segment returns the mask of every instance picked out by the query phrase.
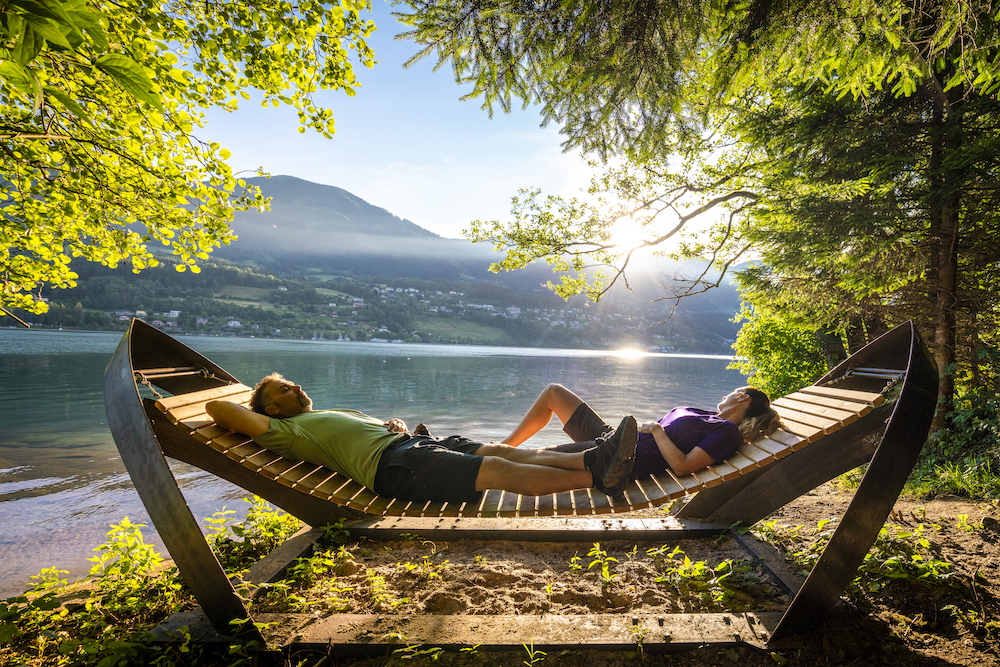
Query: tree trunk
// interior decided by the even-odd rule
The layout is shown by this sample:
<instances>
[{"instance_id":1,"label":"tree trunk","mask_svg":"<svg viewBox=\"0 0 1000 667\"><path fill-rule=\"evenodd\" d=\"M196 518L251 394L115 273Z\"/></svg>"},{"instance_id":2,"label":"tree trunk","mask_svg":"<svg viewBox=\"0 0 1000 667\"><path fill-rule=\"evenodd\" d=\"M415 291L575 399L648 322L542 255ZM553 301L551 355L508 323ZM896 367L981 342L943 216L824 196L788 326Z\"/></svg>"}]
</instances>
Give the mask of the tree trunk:
<instances>
[{"instance_id":1,"label":"tree trunk","mask_svg":"<svg viewBox=\"0 0 1000 667\"><path fill-rule=\"evenodd\" d=\"M938 406L931 427L931 432L948 427L954 400L956 359L956 314L957 310L960 195L962 184L962 172L947 164L947 158L961 148L962 136L961 97L941 91L939 87L934 95L934 121L932 127L932 148L929 169L931 226L932 256L931 276L934 281L934 354L939 373Z\"/></svg>"}]
</instances>

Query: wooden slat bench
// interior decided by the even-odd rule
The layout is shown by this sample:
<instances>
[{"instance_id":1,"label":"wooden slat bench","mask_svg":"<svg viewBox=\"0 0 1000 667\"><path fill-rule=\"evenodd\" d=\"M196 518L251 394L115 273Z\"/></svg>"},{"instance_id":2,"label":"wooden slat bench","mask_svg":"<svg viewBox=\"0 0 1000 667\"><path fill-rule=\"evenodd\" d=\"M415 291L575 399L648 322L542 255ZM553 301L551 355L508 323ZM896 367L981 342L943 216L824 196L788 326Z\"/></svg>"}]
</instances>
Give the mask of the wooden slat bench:
<instances>
[{"instance_id":1,"label":"wooden slat bench","mask_svg":"<svg viewBox=\"0 0 1000 667\"><path fill-rule=\"evenodd\" d=\"M524 517L570 515L582 516L625 512L663 504L675 499L728 481L790 454L862 417L885 400L880 393L820 387L808 387L772 402L782 419L783 428L769 437L742 446L727 460L680 478L669 471L633 481L625 489L625 499L617 502L592 488L537 497L520 495L498 490L486 491L480 503L407 502L383 497L345 476L322 466L279 456L242 434L220 428L204 409L208 401L222 399L248 406L251 388L238 383L157 399L153 405L181 432L254 472L300 492L376 516Z\"/></svg>"}]
</instances>

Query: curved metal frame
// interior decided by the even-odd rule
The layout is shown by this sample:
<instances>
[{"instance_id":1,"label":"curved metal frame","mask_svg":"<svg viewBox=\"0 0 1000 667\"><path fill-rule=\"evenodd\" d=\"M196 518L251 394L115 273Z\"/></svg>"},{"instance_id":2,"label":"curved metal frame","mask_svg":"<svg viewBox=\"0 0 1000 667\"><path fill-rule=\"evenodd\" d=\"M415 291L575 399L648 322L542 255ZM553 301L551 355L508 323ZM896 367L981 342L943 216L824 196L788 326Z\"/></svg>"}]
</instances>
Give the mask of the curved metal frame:
<instances>
[{"instance_id":1,"label":"curved metal frame","mask_svg":"<svg viewBox=\"0 0 1000 667\"><path fill-rule=\"evenodd\" d=\"M867 461L869 468L831 540L771 634L770 641L818 627L837 602L878 535L909 474L925 441L936 404L937 368L912 323L907 323L885 334L826 375L817 384L835 381L841 388L859 388L872 379L850 379L850 370L875 363L880 367L906 369L897 401L874 410L867 417L755 472L701 492L676 515L680 519L697 519L726 528L736 522L750 525L809 490ZM209 376L183 375L156 380L157 385L174 394L225 385L238 380L194 351L139 320L134 320L111 359L104 380L105 403L111 431L142 500L179 570L216 630L222 634L233 634L232 620L249 620L248 612L205 540L167 464L164 451L174 455L167 430L163 431L165 449L154 432L156 413L145 410L136 383L134 359L166 367L187 364L209 367ZM354 511L313 508L314 497L296 511L285 505L292 501L283 496L272 501L302 518L322 523L332 516L357 516ZM260 638L250 622L242 624L243 633ZM230 479L256 492L252 480ZM133 336L138 328L150 336Z\"/></svg>"},{"instance_id":2,"label":"curved metal frame","mask_svg":"<svg viewBox=\"0 0 1000 667\"><path fill-rule=\"evenodd\" d=\"M231 621L250 621L249 613L210 547L180 490L148 421L137 387L133 368L132 331L134 322L119 344L105 372L104 381L105 406L110 428L124 463L150 517L183 578L219 634L260 639L260 634L250 622L234 626ZM173 385L183 385L188 380L178 379ZM229 374L216 367L220 374L230 378ZM168 364L177 364L175 356Z\"/></svg>"}]
</instances>

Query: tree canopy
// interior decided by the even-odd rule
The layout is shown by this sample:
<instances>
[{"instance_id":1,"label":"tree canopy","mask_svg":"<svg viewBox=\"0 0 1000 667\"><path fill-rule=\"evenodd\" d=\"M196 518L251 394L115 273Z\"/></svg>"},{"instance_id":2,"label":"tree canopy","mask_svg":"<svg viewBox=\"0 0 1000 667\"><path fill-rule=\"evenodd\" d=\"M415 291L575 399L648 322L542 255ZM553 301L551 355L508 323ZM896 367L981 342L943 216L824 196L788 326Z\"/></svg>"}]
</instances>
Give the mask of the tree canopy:
<instances>
[{"instance_id":1,"label":"tree canopy","mask_svg":"<svg viewBox=\"0 0 1000 667\"><path fill-rule=\"evenodd\" d=\"M674 254L707 259L715 268L679 288L679 295L710 287L728 267L754 256L761 261L740 275L748 320L744 348L762 350L783 326L810 327L818 338L813 352L836 356L826 337L833 331L853 350L901 319L914 318L929 332L941 376L939 417L947 413L957 378L975 379L979 347L997 345L997 292L996 159L1000 128L996 97L1000 86L1000 16L989 2L903 1L699 3L665 0L612 10L597 2L531 3L455 0L434 6L411 0L410 36L453 67L458 80L472 83L487 107L509 105L507 94L541 106L543 119L560 123L568 146L579 146L607 162L604 175L593 180L587 200L569 200L528 190L515 199L513 222L473 222L468 236L508 251L498 269L513 269L540 258L573 272L556 289L565 296L583 291L597 299L614 279L626 278L633 248L614 247L614 227L629 219L643 229L642 247L663 249L708 211L718 220L707 232L686 235ZM611 268L595 275L592 264Z\"/></svg>"},{"instance_id":2,"label":"tree canopy","mask_svg":"<svg viewBox=\"0 0 1000 667\"><path fill-rule=\"evenodd\" d=\"M71 286L75 276L68 264L74 256L112 266L128 261L136 272L157 262L148 244L163 244L181 260L177 267L197 271L197 260L234 237L227 227L235 210L268 205L256 188L246 188L228 166L229 150L197 135L207 109L214 107L232 111L256 89L264 106L292 105L298 112L301 132L311 128L327 138L335 132L332 112L314 103L313 94L319 89L342 90L350 96L357 84L349 51L365 66L373 66L375 57L365 40L375 26L360 14L370 6L368 0L285 2L202 2L194 0L7 0L0 11L0 202L0 307L43 312L42 288Z\"/></svg>"}]
</instances>

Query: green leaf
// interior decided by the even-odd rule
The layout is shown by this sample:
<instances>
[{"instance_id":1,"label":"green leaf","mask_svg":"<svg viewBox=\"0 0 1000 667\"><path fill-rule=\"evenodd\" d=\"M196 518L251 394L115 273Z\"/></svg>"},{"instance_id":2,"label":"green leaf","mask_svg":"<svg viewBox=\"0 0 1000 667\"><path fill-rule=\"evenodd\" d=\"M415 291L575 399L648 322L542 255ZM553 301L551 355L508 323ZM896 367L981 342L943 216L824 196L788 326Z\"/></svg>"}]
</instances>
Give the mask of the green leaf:
<instances>
[{"instance_id":1,"label":"green leaf","mask_svg":"<svg viewBox=\"0 0 1000 667\"><path fill-rule=\"evenodd\" d=\"M28 95L32 95L34 91L33 86L23 68L15 62L10 60L0 62L0 78L7 84Z\"/></svg>"},{"instance_id":2,"label":"green leaf","mask_svg":"<svg viewBox=\"0 0 1000 667\"><path fill-rule=\"evenodd\" d=\"M41 51L45 44L45 40L27 23L25 23L12 54L16 62L23 67L35 58Z\"/></svg>"},{"instance_id":3,"label":"green leaf","mask_svg":"<svg viewBox=\"0 0 1000 667\"><path fill-rule=\"evenodd\" d=\"M163 110L161 98L152 91L153 84L142 68L130 59L122 55L112 53L103 56L97 60L96 66L113 78L125 91L138 100L145 102L158 109Z\"/></svg>"},{"instance_id":4,"label":"green leaf","mask_svg":"<svg viewBox=\"0 0 1000 667\"><path fill-rule=\"evenodd\" d=\"M68 49L73 49L60 27L54 20L28 14L24 16L24 19L31 27L40 36L52 44Z\"/></svg>"},{"instance_id":5,"label":"green leaf","mask_svg":"<svg viewBox=\"0 0 1000 667\"><path fill-rule=\"evenodd\" d=\"M0 643L4 643L9 642L22 634L21 630L16 625L9 623L2 623L0 626Z\"/></svg>"},{"instance_id":6,"label":"green leaf","mask_svg":"<svg viewBox=\"0 0 1000 667\"><path fill-rule=\"evenodd\" d=\"M77 101L59 89L49 86L45 86L44 91L68 109L69 111L89 124L92 124L90 117Z\"/></svg>"}]
</instances>

